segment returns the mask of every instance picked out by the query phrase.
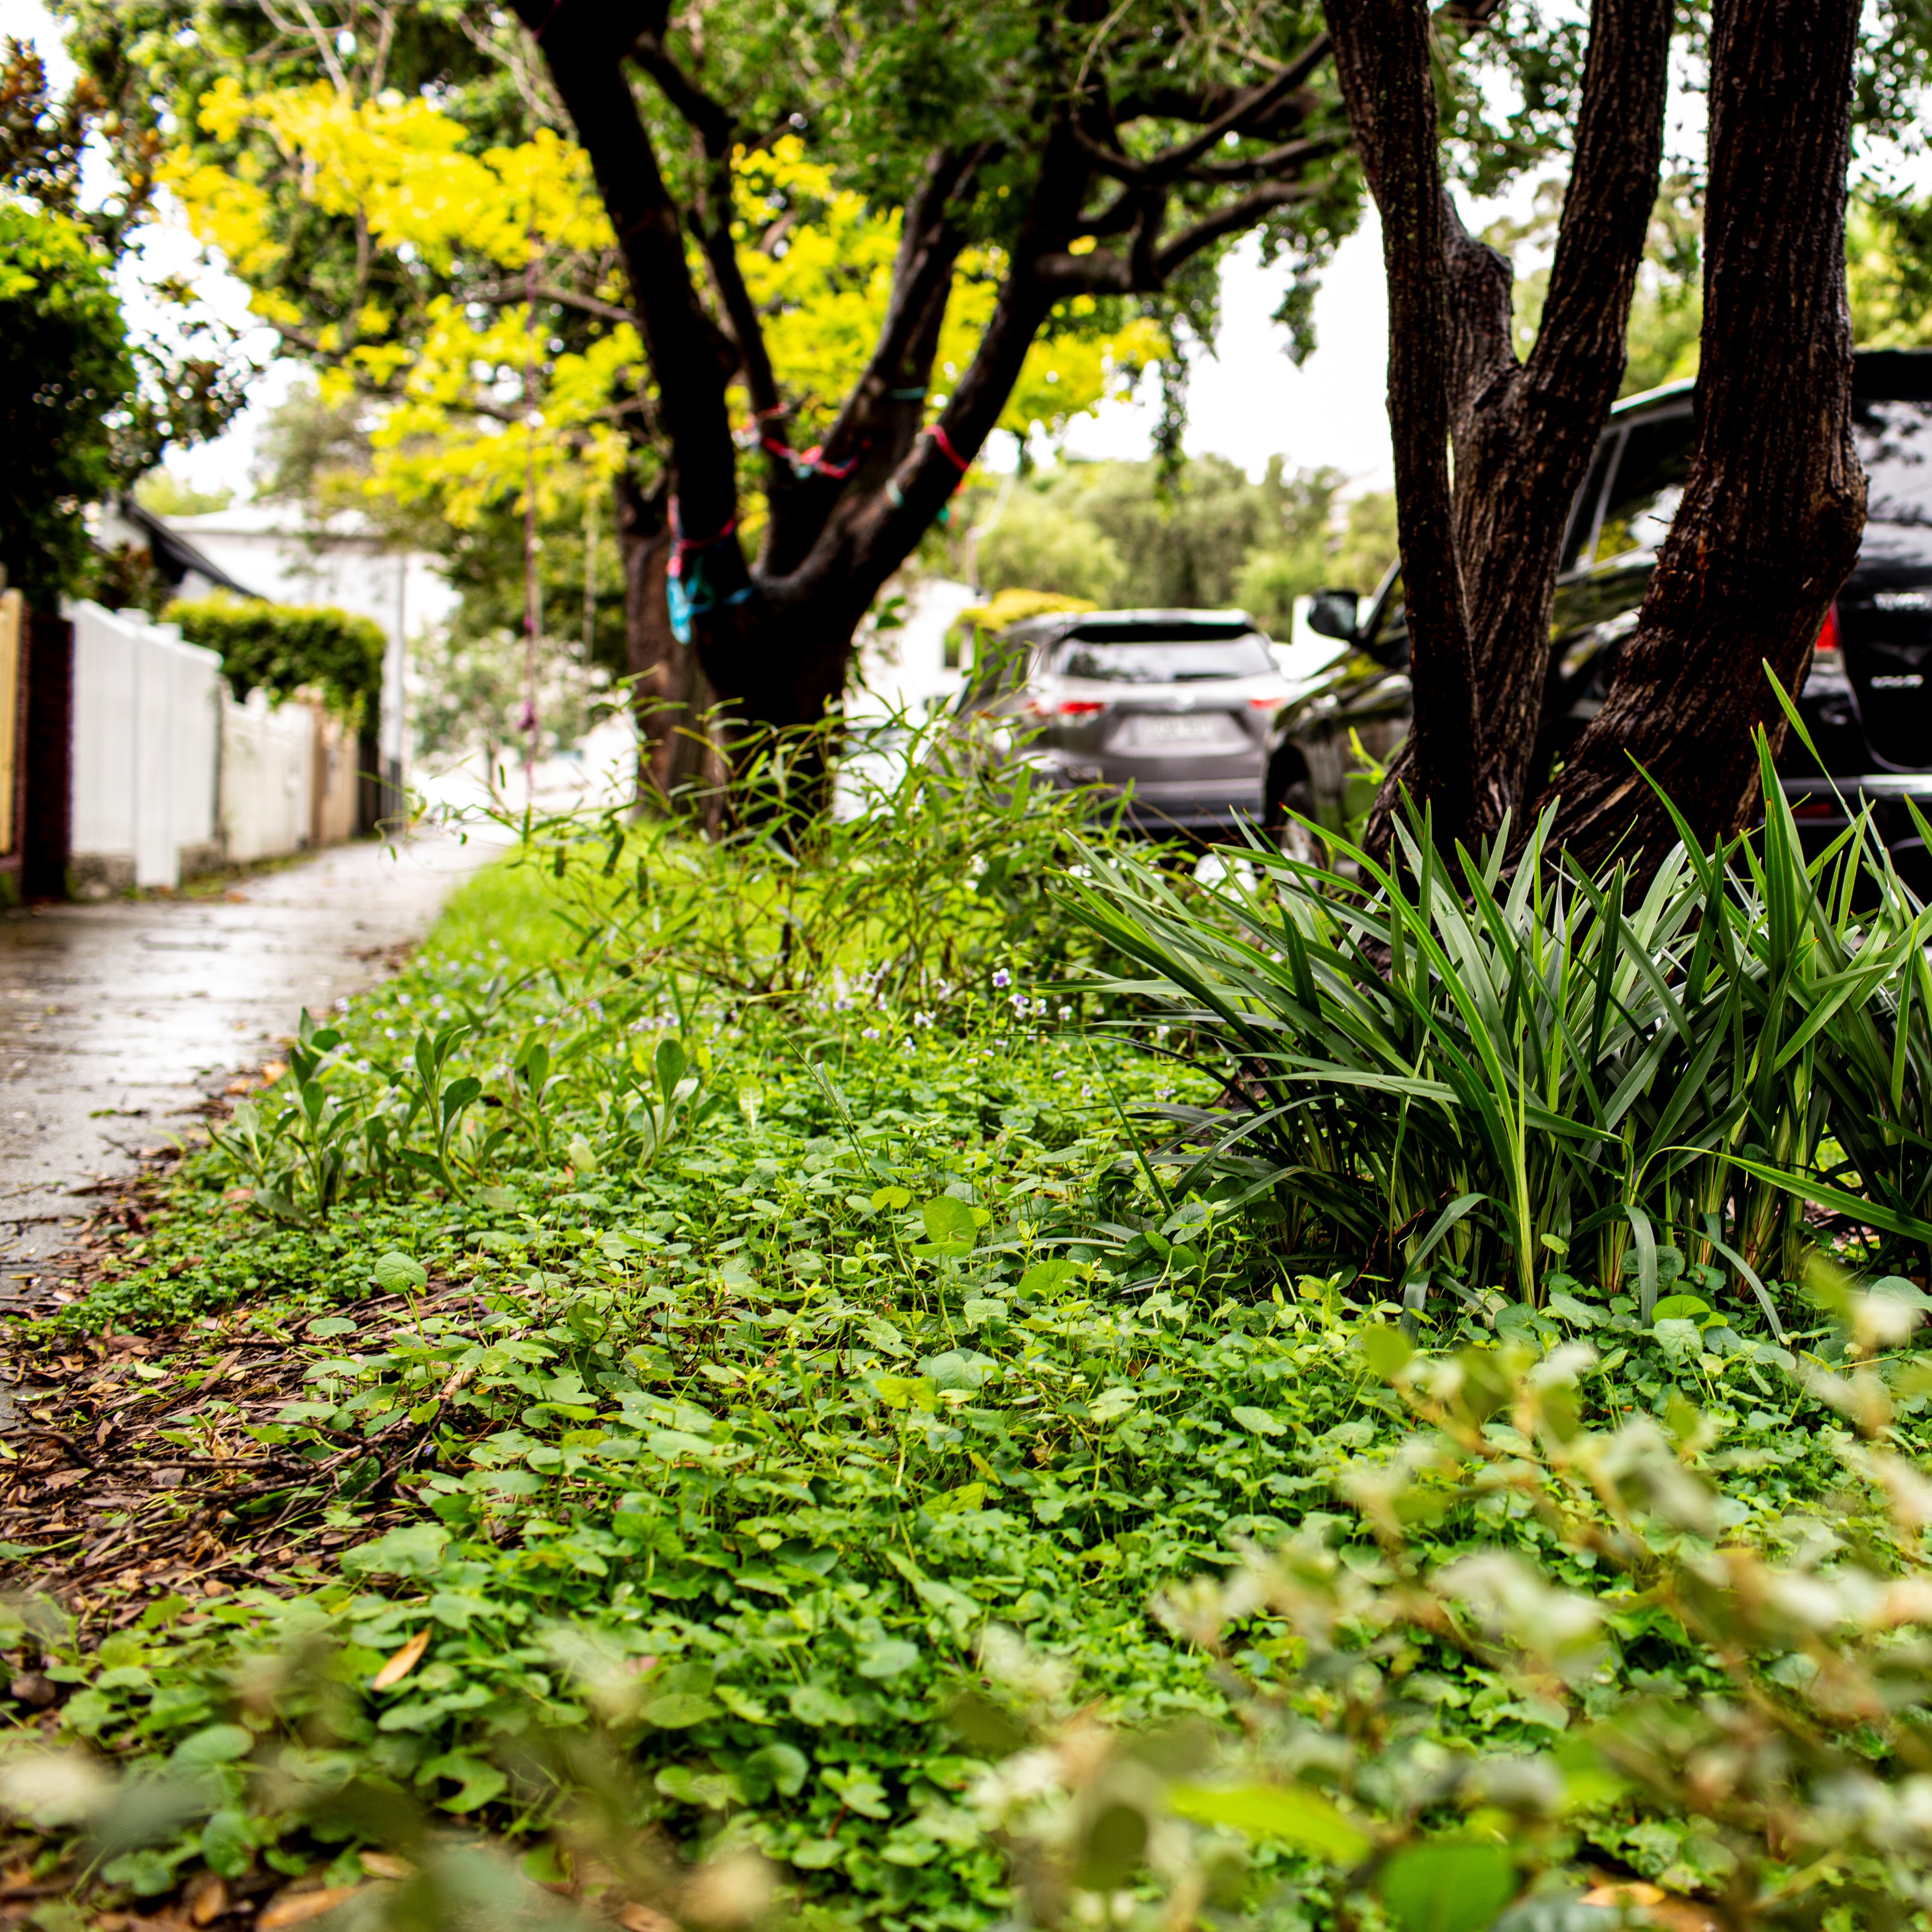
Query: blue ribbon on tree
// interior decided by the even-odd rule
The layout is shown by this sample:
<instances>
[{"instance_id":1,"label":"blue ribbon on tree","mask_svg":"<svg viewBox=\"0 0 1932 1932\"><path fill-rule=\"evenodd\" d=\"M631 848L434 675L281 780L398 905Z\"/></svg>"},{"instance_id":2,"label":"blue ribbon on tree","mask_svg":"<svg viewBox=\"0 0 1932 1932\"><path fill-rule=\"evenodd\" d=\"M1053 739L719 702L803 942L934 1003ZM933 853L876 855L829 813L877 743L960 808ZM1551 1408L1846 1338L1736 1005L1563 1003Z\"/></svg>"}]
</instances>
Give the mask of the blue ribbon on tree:
<instances>
[{"instance_id":1,"label":"blue ribbon on tree","mask_svg":"<svg viewBox=\"0 0 1932 1932\"><path fill-rule=\"evenodd\" d=\"M686 538L680 526L676 499L672 498L670 509L674 542L666 578L667 603L671 630L676 642L685 646L692 644L694 622L716 609L741 604L752 598L755 587L748 583L734 592L720 596L708 578L704 561L706 555L734 536L737 522L735 514L712 538L700 541Z\"/></svg>"}]
</instances>

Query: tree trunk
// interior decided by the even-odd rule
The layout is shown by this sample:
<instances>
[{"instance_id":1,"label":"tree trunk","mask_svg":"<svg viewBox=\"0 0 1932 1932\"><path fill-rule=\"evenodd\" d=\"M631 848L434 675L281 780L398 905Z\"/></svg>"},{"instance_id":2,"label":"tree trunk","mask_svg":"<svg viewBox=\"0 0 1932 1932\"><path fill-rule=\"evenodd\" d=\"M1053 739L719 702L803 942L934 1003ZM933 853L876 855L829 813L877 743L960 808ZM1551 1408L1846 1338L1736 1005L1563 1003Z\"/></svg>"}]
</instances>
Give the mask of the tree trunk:
<instances>
[{"instance_id":1,"label":"tree trunk","mask_svg":"<svg viewBox=\"0 0 1932 1932\"><path fill-rule=\"evenodd\" d=\"M1328 0L1325 10L1341 87L1382 221L1389 305L1388 410L1394 450L1399 542L1404 562L1414 704L1406 776L1414 799L1432 812L1436 837L1445 850L1470 836L1478 814L1472 783L1480 761L1481 728L1460 557L1455 539L1449 464L1450 364L1444 224L1450 220L1441 182L1426 0Z\"/></svg>"},{"instance_id":2,"label":"tree trunk","mask_svg":"<svg viewBox=\"0 0 1932 1932\"><path fill-rule=\"evenodd\" d=\"M1436 160L1436 108L1420 0L1378 0L1360 7L1334 0L1328 9L1346 101L1383 220L1390 296L1390 415L1396 446L1399 524L1414 657L1414 728L1392 762L1366 830L1370 850L1387 854L1406 796L1430 805L1439 844L1491 835L1521 806L1547 679L1552 599L1568 513L1623 375L1627 320L1658 178L1667 82L1670 0L1595 0L1572 168L1540 330L1528 362L1519 363L1512 346L1511 272L1502 257L1468 235L1442 191Z\"/></svg>"},{"instance_id":3,"label":"tree trunk","mask_svg":"<svg viewBox=\"0 0 1932 1932\"><path fill-rule=\"evenodd\" d=\"M1755 730L1780 742L1786 722L1764 668L1790 692L1798 689L1827 608L1858 554L1866 492L1850 433L1852 360L1844 257L1845 182L1858 0L1716 0L1713 14L1704 319L1697 392L1698 442L1683 499L1606 700L1551 791L1560 801L1554 835L1576 860L1594 869L1625 855L1647 876L1678 837L1654 784L1674 802L1696 838L1707 844L1748 826L1759 802Z\"/></svg>"},{"instance_id":4,"label":"tree trunk","mask_svg":"<svg viewBox=\"0 0 1932 1932\"><path fill-rule=\"evenodd\" d=\"M666 601L666 570L671 550L665 484L646 492L627 472L620 473L614 485L616 524L625 574L626 644L639 734L638 784L640 800L658 809L668 809L680 793L710 788L716 780L718 763L706 720L717 700L693 649L678 644L670 630Z\"/></svg>"}]
</instances>

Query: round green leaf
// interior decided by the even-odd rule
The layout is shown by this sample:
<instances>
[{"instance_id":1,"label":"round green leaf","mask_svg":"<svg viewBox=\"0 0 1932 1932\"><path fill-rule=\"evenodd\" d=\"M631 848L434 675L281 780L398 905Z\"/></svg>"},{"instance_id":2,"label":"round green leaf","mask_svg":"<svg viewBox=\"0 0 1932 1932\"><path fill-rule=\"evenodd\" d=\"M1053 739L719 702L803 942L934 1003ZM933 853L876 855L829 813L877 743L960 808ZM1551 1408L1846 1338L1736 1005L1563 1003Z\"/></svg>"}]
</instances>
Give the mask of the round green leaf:
<instances>
[{"instance_id":1,"label":"round green leaf","mask_svg":"<svg viewBox=\"0 0 1932 1932\"><path fill-rule=\"evenodd\" d=\"M976 1240L977 1223L970 1205L952 1197L943 1196L925 1202L920 1212L928 1240L936 1245L964 1244L968 1250Z\"/></svg>"},{"instance_id":2,"label":"round green leaf","mask_svg":"<svg viewBox=\"0 0 1932 1932\"><path fill-rule=\"evenodd\" d=\"M374 1274L377 1284L385 1292L405 1294L421 1291L427 1284L427 1271L410 1256L392 1251L381 1256L374 1264Z\"/></svg>"},{"instance_id":3,"label":"round green leaf","mask_svg":"<svg viewBox=\"0 0 1932 1932\"><path fill-rule=\"evenodd\" d=\"M916 1646L902 1639L882 1638L860 1644L856 1668L860 1676L877 1680L890 1680L904 1673L918 1663L920 1654Z\"/></svg>"},{"instance_id":4,"label":"round green leaf","mask_svg":"<svg viewBox=\"0 0 1932 1932\"><path fill-rule=\"evenodd\" d=\"M244 1726L236 1724L220 1724L208 1726L190 1736L176 1748L172 1756L175 1764L184 1768L196 1768L232 1762L246 1756L254 1747L254 1735Z\"/></svg>"},{"instance_id":5,"label":"round green leaf","mask_svg":"<svg viewBox=\"0 0 1932 1932\"><path fill-rule=\"evenodd\" d=\"M1380 1889L1384 1904L1400 1932L1484 1932L1517 1889L1514 1862L1502 1845L1439 1843L1413 1846L1392 1857L1381 1874Z\"/></svg>"}]
</instances>

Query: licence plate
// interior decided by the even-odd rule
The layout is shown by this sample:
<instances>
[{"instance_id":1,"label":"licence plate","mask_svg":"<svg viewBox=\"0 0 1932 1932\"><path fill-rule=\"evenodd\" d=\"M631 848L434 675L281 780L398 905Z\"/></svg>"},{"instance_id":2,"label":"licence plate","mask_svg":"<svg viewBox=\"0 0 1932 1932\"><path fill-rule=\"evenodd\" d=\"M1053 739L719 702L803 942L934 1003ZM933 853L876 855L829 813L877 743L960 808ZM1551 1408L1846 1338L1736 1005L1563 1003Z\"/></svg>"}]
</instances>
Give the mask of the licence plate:
<instances>
[{"instance_id":1,"label":"licence plate","mask_svg":"<svg viewBox=\"0 0 1932 1932\"><path fill-rule=\"evenodd\" d=\"M1213 743L1228 741L1229 721L1222 714L1212 713L1142 714L1133 722L1133 741L1142 746Z\"/></svg>"}]
</instances>

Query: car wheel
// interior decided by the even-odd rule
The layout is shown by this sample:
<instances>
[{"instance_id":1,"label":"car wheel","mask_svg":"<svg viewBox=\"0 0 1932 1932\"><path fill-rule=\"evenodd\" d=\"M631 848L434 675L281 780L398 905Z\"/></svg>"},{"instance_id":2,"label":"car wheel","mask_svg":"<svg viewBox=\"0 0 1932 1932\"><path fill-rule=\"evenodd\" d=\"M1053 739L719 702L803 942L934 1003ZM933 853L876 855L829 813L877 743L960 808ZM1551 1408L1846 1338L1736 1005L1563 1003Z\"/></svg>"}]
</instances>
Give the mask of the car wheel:
<instances>
[{"instance_id":1,"label":"car wheel","mask_svg":"<svg viewBox=\"0 0 1932 1932\"><path fill-rule=\"evenodd\" d=\"M1265 826L1276 848L1286 856L1298 862L1314 866L1326 866L1328 856L1322 842L1300 818L1314 819L1316 812L1311 786L1304 778L1288 784L1270 803Z\"/></svg>"}]
</instances>

